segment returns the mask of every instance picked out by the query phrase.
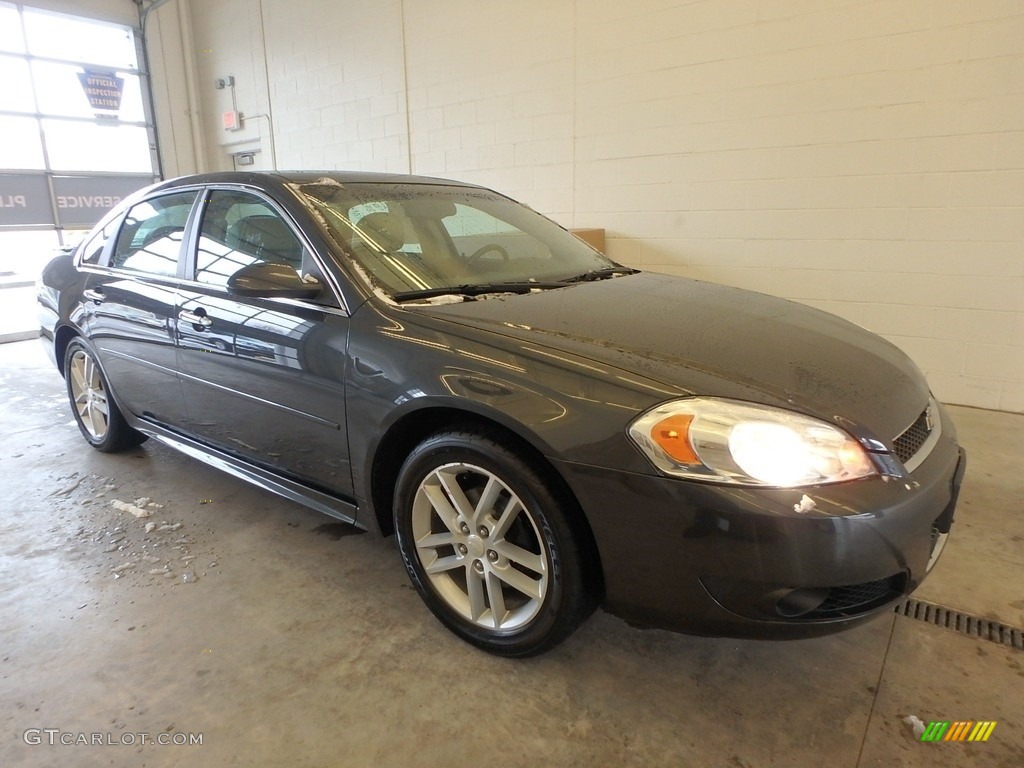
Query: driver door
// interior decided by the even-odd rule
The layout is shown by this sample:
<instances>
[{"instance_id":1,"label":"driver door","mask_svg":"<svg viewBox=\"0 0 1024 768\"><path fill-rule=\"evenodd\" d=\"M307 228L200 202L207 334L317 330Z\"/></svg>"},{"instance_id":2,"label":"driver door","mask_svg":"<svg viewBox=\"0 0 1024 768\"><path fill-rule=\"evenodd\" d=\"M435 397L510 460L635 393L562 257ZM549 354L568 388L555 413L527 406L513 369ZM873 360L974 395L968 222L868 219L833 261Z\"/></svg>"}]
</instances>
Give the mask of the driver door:
<instances>
[{"instance_id":1,"label":"driver door","mask_svg":"<svg viewBox=\"0 0 1024 768\"><path fill-rule=\"evenodd\" d=\"M352 490L346 431L344 374L349 321L311 255L290 223L271 201L249 191L215 188L207 193L187 274L191 286L184 288L176 328L182 380L190 431L205 442L246 459L343 495ZM324 287L316 300L241 297L227 292L228 279L240 268L258 262L285 264Z\"/></svg>"}]
</instances>

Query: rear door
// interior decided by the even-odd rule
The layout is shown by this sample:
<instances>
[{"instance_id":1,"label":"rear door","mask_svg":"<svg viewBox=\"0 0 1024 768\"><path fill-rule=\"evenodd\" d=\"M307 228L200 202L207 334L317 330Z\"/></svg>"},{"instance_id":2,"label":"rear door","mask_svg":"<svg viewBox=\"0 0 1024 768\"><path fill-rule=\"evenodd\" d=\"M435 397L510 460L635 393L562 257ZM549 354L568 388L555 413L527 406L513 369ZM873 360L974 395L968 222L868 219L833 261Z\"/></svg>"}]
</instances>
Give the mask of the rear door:
<instances>
[{"instance_id":1,"label":"rear door","mask_svg":"<svg viewBox=\"0 0 1024 768\"><path fill-rule=\"evenodd\" d=\"M184 291L175 328L190 431L209 444L333 492L347 495L352 489L345 421L345 359L349 319L296 225L271 199L249 189L213 188L207 191L198 219L198 231L187 262L189 285ZM228 294L227 279L240 268L259 261L286 264L310 281L319 281L323 292L314 300L248 298Z\"/></svg>"},{"instance_id":2,"label":"rear door","mask_svg":"<svg viewBox=\"0 0 1024 768\"><path fill-rule=\"evenodd\" d=\"M178 377L174 332L179 300L178 287L183 270L183 244L199 191L188 190L162 194L138 203L130 208L119 227L113 226L109 235L114 241L104 250L101 243L83 255L83 267L89 274L84 292L84 308L81 325L93 344L119 404L131 412L172 427L179 427L185 419L184 398ZM95 268L88 262L98 248L104 253Z\"/></svg>"}]
</instances>

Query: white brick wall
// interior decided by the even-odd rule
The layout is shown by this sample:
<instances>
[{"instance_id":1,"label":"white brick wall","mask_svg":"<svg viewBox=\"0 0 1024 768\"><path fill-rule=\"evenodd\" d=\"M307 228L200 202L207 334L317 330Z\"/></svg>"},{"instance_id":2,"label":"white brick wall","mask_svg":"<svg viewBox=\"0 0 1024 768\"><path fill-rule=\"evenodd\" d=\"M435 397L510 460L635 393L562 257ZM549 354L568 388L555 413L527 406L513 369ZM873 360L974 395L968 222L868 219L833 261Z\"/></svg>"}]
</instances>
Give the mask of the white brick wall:
<instances>
[{"instance_id":1,"label":"white brick wall","mask_svg":"<svg viewBox=\"0 0 1024 768\"><path fill-rule=\"evenodd\" d=\"M271 167L270 134L265 118L249 117L242 132L226 133L220 127L220 113L231 108L230 90L212 90L214 79L235 75L238 110L248 115L266 114L273 117L273 141L278 168L336 168L409 172L400 0L380 0L371 4L290 0L265 0L260 4L244 0L190 1L203 101L204 121L210 126L208 145L222 148L209 159L212 168L231 169L231 155L241 151L260 150L257 167Z\"/></svg>"},{"instance_id":2,"label":"white brick wall","mask_svg":"<svg viewBox=\"0 0 1024 768\"><path fill-rule=\"evenodd\" d=\"M402 0L263 0L262 7L244 0L191 1L198 55L210 146L239 139L267 143L263 125L227 137L215 127L227 93L205 87L215 77L236 74L242 111L273 111L279 166L394 170L448 176L492 185L573 226L605 226L611 256L648 269L706 278L790 297L840 314L892 339L925 369L939 398L959 403L1024 412L1024 5L1018 0L751 0L684 2L680 0L521 0L514 2ZM265 25L267 76L262 72Z\"/></svg>"},{"instance_id":3,"label":"white brick wall","mask_svg":"<svg viewBox=\"0 0 1024 768\"><path fill-rule=\"evenodd\" d=\"M443 4L426 0L408 0L404 3L413 172L451 177L490 185L566 222L573 212L573 3L541 0L487 3L470 0L446 0Z\"/></svg>"}]
</instances>

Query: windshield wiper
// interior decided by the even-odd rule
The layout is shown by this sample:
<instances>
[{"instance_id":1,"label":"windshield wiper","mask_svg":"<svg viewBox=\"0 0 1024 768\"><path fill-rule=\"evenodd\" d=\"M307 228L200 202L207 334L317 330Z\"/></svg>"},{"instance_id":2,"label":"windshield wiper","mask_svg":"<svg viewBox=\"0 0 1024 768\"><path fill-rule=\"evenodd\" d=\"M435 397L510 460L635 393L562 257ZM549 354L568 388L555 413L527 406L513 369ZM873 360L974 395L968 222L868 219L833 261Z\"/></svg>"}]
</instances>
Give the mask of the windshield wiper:
<instances>
[{"instance_id":1,"label":"windshield wiper","mask_svg":"<svg viewBox=\"0 0 1024 768\"><path fill-rule=\"evenodd\" d=\"M566 278L564 282L570 283L594 281L613 277L619 275L629 275L638 273L639 270L626 267L617 266L602 269L592 270L573 277Z\"/></svg>"},{"instance_id":2,"label":"windshield wiper","mask_svg":"<svg viewBox=\"0 0 1024 768\"><path fill-rule=\"evenodd\" d=\"M560 281L534 282L522 281L518 282L510 282L479 284L467 284L397 292L393 294L393 298L399 302L410 301L448 295L460 295L471 298L480 295L494 293L515 293L524 294L536 289L548 289L565 287L568 282Z\"/></svg>"}]
</instances>

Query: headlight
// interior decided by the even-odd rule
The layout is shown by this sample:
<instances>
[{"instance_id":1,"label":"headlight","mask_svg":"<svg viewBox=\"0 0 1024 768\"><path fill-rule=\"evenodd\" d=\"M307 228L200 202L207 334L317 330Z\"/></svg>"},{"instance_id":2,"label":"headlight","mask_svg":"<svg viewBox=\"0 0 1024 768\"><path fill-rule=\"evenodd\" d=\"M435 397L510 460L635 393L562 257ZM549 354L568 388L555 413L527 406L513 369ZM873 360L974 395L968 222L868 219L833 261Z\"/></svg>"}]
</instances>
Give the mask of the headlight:
<instances>
[{"instance_id":1,"label":"headlight","mask_svg":"<svg viewBox=\"0 0 1024 768\"><path fill-rule=\"evenodd\" d=\"M629 428L629 435L658 469L668 475L704 481L779 487L795 487L839 482L878 474L876 468L863 448L846 432L825 422L783 409L713 398L691 398L666 403L643 414Z\"/></svg>"}]
</instances>

